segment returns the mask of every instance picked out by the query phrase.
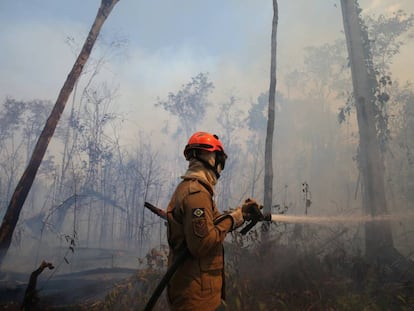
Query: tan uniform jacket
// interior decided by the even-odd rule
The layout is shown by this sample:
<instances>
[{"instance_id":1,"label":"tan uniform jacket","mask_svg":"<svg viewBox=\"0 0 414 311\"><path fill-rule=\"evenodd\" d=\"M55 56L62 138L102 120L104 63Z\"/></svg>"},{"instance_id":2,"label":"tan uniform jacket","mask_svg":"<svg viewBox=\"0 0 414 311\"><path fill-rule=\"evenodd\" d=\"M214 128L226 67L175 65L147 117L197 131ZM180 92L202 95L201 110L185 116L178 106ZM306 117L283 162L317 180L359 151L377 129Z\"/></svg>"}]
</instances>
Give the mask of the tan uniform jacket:
<instances>
[{"instance_id":1,"label":"tan uniform jacket","mask_svg":"<svg viewBox=\"0 0 414 311\"><path fill-rule=\"evenodd\" d=\"M168 240L170 248L169 264L171 264L182 249L187 247L192 255L177 269L168 286L168 298L171 310L201 310L205 311L214 310L220 305L221 300L224 296L224 272L223 241L232 224L231 219L225 219L216 226L212 221L222 214L217 210L212 197L213 193L211 186L204 182L195 178L183 180L177 187L168 206Z\"/></svg>"}]
</instances>

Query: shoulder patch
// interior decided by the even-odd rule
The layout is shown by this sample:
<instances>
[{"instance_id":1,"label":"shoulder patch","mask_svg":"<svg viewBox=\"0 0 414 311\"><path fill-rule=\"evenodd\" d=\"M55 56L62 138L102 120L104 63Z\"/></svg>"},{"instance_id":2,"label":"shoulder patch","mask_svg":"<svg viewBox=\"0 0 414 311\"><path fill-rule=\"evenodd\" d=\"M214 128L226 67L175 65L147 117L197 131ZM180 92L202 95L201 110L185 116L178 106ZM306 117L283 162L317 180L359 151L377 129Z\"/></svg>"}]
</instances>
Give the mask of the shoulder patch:
<instances>
[{"instance_id":1,"label":"shoulder patch","mask_svg":"<svg viewBox=\"0 0 414 311\"><path fill-rule=\"evenodd\" d=\"M193 218L205 218L205 212L204 208L197 208L193 210L192 213Z\"/></svg>"}]
</instances>

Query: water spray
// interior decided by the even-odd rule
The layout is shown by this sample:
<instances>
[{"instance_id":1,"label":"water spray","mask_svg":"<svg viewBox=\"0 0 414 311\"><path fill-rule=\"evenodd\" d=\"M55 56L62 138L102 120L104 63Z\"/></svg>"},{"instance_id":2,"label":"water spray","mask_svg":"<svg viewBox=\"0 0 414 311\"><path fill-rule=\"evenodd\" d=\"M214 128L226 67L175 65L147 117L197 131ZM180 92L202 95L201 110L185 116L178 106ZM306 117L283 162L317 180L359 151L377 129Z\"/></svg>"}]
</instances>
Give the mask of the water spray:
<instances>
[{"instance_id":1,"label":"water spray","mask_svg":"<svg viewBox=\"0 0 414 311\"><path fill-rule=\"evenodd\" d=\"M265 214L262 219L258 220L253 220L246 225L240 232L240 233L244 235L252 229L259 221L279 223L302 224L317 224L322 225L345 224L356 224L387 221L396 220L406 218L410 216L406 214L402 215L382 215L372 216L368 215L352 216L319 216L297 215L275 214ZM410 215L414 217L414 214Z\"/></svg>"},{"instance_id":2,"label":"water spray","mask_svg":"<svg viewBox=\"0 0 414 311\"><path fill-rule=\"evenodd\" d=\"M371 216L367 215L359 216L304 216L294 215L274 214L270 214L265 216L264 220L274 222L292 223L315 224L321 224L350 223L348 224L357 223L363 223L383 221L390 220L394 218L389 215L385 215Z\"/></svg>"}]
</instances>

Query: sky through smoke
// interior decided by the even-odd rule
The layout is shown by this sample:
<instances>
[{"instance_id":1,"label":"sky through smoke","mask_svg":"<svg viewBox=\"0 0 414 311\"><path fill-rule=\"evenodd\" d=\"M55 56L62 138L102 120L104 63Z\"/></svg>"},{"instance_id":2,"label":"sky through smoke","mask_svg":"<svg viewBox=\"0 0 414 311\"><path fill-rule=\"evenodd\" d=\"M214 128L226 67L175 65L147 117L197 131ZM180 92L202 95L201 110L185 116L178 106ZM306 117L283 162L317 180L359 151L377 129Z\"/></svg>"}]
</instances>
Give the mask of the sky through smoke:
<instances>
[{"instance_id":1,"label":"sky through smoke","mask_svg":"<svg viewBox=\"0 0 414 311\"><path fill-rule=\"evenodd\" d=\"M216 88L212 97L214 101L224 100L232 94L239 97L255 99L260 93L267 90L269 82L270 38L272 14L272 1L232 0L225 1L161 0L148 1L120 0L104 26L102 34L104 38L120 38L128 41L121 54L110 58L105 66L105 78L114 87L119 86L119 95L117 99L117 110L128 114L129 124L137 129L142 127L149 129L158 123L153 121L167 116L154 107L157 97L165 98L169 92L174 92L200 72L208 72ZM65 41L71 37L77 45L82 44L96 14L100 1L58 1L54 0L12 1L0 2L0 40L2 44L2 56L0 60L0 97L3 101L7 96L22 100L47 99L54 101L74 61L76 54ZM279 1L278 64L278 89L283 90L283 74L300 66L303 48L312 45L319 45L342 36L342 20L339 0L319 1ZM359 3L366 13L377 15L402 9L408 13L414 12L414 2L410 0L364 0ZM394 75L403 81L409 80L414 62L412 56L414 46L412 42L405 45L394 67Z\"/></svg>"}]
</instances>

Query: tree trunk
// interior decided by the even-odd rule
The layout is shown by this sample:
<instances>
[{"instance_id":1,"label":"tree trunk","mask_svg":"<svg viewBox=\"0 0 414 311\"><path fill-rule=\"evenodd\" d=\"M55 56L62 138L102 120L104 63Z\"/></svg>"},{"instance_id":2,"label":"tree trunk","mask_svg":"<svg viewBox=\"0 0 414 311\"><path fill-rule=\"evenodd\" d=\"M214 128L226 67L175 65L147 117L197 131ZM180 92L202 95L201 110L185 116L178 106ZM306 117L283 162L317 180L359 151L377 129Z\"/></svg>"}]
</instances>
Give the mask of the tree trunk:
<instances>
[{"instance_id":1,"label":"tree trunk","mask_svg":"<svg viewBox=\"0 0 414 311\"><path fill-rule=\"evenodd\" d=\"M276 58L277 42L278 10L278 5L277 0L273 0L273 10L274 12L272 24L271 47L271 55L270 78L269 98L267 130L266 134L265 149L265 164L264 187L264 212L270 214L271 210L273 191L273 167L272 158L273 138L275 118L275 107L276 85Z\"/></svg>"},{"instance_id":2,"label":"tree trunk","mask_svg":"<svg viewBox=\"0 0 414 311\"><path fill-rule=\"evenodd\" d=\"M21 310L39 310L38 301L39 300L38 293L36 288L37 284L37 280L40 274L42 273L45 268L54 269L54 267L52 263L44 261L42 261L42 262L38 269L37 269L31 273L30 277L29 282L26 289L23 302L22 305Z\"/></svg>"},{"instance_id":3,"label":"tree trunk","mask_svg":"<svg viewBox=\"0 0 414 311\"><path fill-rule=\"evenodd\" d=\"M363 205L365 213L372 216L387 215L387 205L385 196L384 173L384 167L383 160L380 153L375 121L375 99L376 79L372 64L372 59L367 34L363 32L362 20L359 15L357 2L353 0L341 0L344 27L350 61L353 86L360 140L359 145L358 161L362 179L363 191ZM389 221L379 221L377 222L368 222L365 226L365 244L367 257L371 259L377 259L385 256L393 250L393 240Z\"/></svg>"},{"instance_id":4,"label":"tree trunk","mask_svg":"<svg viewBox=\"0 0 414 311\"><path fill-rule=\"evenodd\" d=\"M26 169L16 187L11 199L0 228L0 265L3 260L11 243L13 233L15 228L22 208L33 183L38 169L42 161L50 140L52 137L67 101L82 71L84 66L90 55L95 42L103 24L115 5L120 0L102 0L96 17L81 51L59 94L57 100L35 147L31 158Z\"/></svg>"}]
</instances>

